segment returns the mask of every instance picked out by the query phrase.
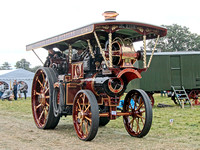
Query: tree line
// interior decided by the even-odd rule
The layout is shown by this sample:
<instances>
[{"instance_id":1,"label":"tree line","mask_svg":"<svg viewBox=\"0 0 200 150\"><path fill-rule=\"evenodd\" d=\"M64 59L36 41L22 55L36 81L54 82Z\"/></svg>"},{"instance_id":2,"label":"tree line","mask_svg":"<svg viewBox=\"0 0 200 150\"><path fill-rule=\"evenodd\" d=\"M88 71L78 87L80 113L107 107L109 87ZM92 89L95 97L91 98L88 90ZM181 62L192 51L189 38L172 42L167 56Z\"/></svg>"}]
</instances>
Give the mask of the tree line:
<instances>
[{"instance_id":1,"label":"tree line","mask_svg":"<svg viewBox=\"0 0 200 150\"><path fill-rule=\"evenodd\" d=\"M168 31L166 36L159 39L159 41L157 45L157 50L162 52L171 51L200 51L200 35L193 33L190 32L188 27L182 26L175 24L171 25L161 25L165 27L166 27ZM30 68L31 63L25 60L27 59L21 59L19 62L18 60L15 66L17 68L21 68L34 72L41 66L36 66L32 68ZM8 70L12 69L10 64L8 62L4 62L0 67L0 70ZM149 41L146 48L150 49L150 50L154 48L154 46L156 39Z\"/></svg>"},{"instance_id":2,"label":"tree line","mask_svg":"<svg viewBox=\"0 0 200 150\"><path fill-rule=\"evenodd\" d=\"M21 68L32 72L34 72L41 66L36 66L32 68L30 68L30 64L31 66L30 62L29 62L25 59L21 59L21 60L16 62L15 67L17 69ZM11 65L7 62L5 62L0 66L0 70L12 70L12 69Z\"/></svg>"},{"instance_id":3,"label":"tree line","mask_svg":"<svg viewBox=\"0 0 200 150\"><path fill-rule=\"evenodd\" d=\"M174 52L181 51L200 51L200 35L193 33L190 32L188 27L182 26L175 24L171 25L161 25L167 28L167 35L164 37L160 38L158 43L157 46L157 50L162 52L166 52L167 51L171 52L176 51ZM147 46L149 49L153 49L156 39L152 40L147 44Z\"/></svg>"}]
</instances>

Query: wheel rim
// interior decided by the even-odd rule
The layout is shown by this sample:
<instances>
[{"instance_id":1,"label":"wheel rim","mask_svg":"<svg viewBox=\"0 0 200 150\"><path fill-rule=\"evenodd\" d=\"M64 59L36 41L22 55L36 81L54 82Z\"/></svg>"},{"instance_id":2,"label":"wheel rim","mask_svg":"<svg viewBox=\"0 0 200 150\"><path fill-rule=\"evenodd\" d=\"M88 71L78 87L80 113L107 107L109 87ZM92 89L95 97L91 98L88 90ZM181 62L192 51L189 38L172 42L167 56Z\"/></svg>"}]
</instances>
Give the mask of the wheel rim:
<instances>
[{"instance_id":1,"label":"wheel rim","mask_svg":"<svg viewBox=\"0 0 200 150\"><path fill-rule=\"evenodd\" d=\"M97 101L94 106L94 103L91 101L95 101L96 98L91 100L91 95L86 92L83 90L79 91L75 97L73 108L73 117L74 127L78 137L82 140L88 141L92 140L95 136L97 132L99 123L99 119L98 108Z\"/></svg>"},{"instance_id":2,"label":"wheel rim","mask_svg":"<svg viewBox=\"0 0 200 150\"><path fill-rule=\"evenodd\" d=\"M32 109L34 118L36 125L40 128L44 127L47 121L47 119L49 111L49 100L50 96L49 89L49 80L47 78L46 74L43 70L39 70L35 75L33 82L32 97Z\"/></svg>"},{"instance_id":3,"label":"wheel rim","mask_svg":"<svg viewBox=\"0 0 200 150\"><path fill-rule=\"evenodd\" d=\"M192 105L200 105L199 99L200 97L200 91L198 90L192 90L189 94L189 98L191 101Z\"/></svg>"},{"instance_id":4,"label":"wheel rim","mask_svg":"<svg viewBox=\"0 0 200 150\"><path fill-rule=\"evenodd\" d=\"M131 113L131 115L123 117L124 124L127 131L131 136L138 137L142 137L146 135L149 131L151 126L152 120L152 108L150 102L149 97L143 93L139 92L140 91L133 90L128 93L125 99L123 108L123 112L127 112ZM132 106L134 102L134 106L132 108Z\"/></svg>"}]
</instances>

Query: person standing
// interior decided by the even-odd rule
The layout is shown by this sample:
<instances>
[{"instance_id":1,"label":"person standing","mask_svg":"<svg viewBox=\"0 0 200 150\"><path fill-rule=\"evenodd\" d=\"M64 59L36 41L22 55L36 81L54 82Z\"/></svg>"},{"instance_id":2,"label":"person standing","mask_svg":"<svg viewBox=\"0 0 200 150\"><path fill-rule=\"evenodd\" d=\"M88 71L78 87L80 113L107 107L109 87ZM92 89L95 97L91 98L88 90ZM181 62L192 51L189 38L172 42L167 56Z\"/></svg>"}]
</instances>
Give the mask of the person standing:
<instances>
[{"instance_id":1,"label":"person standing","mask_svg":"<svg viewBox=\"0 0 200 150\"><path fill-rule=\"evenodd\" d=\"M4 85L1 81L0 84L0 99L3 94L4 92Z\"/></svg>"},{"instance_id":2,"label":"person standing","mask_svg":"<svg viewBox=\"0 0 200 150\"><path fill-rule=\"evenodd\" d=\"M21 96L20 87L21 87L20 82L17 82L17 90L18 96L21 100Z\"/></svg>"},{"instance_id":3,"label":"person standing","mask_svg":"<svg viewBox=\"0 0 200 150\"><path fill-rule=\"evenodd\" d=\"M24 97L26 101L26 95L28 87L26 83L22 81L21 84L22 87L20 89L21 93L24 93Z\"/></svg>"},{"instance_id":4,"label":"person standing","mask_svg":"<svg viewBox=\"0 0 200 150\"><path fill-rule=\"evenodd\" d=\"M17 100L17 84L16 79L13 83L13 89L14 99Z\"/></svg>"}]
</instances>

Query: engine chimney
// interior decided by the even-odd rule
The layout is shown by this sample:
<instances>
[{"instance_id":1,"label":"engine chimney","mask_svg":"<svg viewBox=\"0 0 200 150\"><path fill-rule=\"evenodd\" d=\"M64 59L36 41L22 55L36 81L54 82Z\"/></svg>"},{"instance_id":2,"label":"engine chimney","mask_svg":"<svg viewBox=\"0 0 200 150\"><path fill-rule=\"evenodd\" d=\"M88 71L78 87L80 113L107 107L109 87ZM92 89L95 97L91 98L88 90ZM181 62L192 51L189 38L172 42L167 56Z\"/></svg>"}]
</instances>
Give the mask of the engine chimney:
<instances>
[{"instance_id":1,"label":"engine chimney","mask_svg":"<svg viewBox=\"0 0 200 150\"><path fill-rule=\"evenodd\" d=\"M106 11L102 14L105 18L105 21L112 20L116 20L116 18L119 14L115 11Z\"/></svg>"}]
</instances>

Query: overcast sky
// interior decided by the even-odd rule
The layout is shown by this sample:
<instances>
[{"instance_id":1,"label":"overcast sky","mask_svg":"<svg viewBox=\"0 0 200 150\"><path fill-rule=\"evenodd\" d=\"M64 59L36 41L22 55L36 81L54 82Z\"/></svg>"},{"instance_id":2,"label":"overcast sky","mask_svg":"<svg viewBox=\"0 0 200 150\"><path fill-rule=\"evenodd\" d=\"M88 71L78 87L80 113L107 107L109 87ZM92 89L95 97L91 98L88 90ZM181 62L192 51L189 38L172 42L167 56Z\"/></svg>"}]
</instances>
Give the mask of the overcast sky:
<instances>
[{"instance_id":1,"label":"overcast sky","mask_svg":"<svg viewBox=\"0 0 200 150\"><path fill-rule=\"evenodd\" d=\"M116 20L138 21L158 25L169 25L176 24L188 27L192 33L200 34L200 5L198 0L167 0L165 1L159 0L98 0L98 1L92 0L1 0L0 3L0 66L5 62L9 62L13 67L16 62L24 58L31 63L31 67L42 65L32 51L25 51L26 45L66 32L91 23L105 20L102 14L103 12L109 10L116 10L119 14ZM38 49L34 51L43 59L43 62L47 55L46 50L42 49Z\"/></svg>"}]
</instances>

